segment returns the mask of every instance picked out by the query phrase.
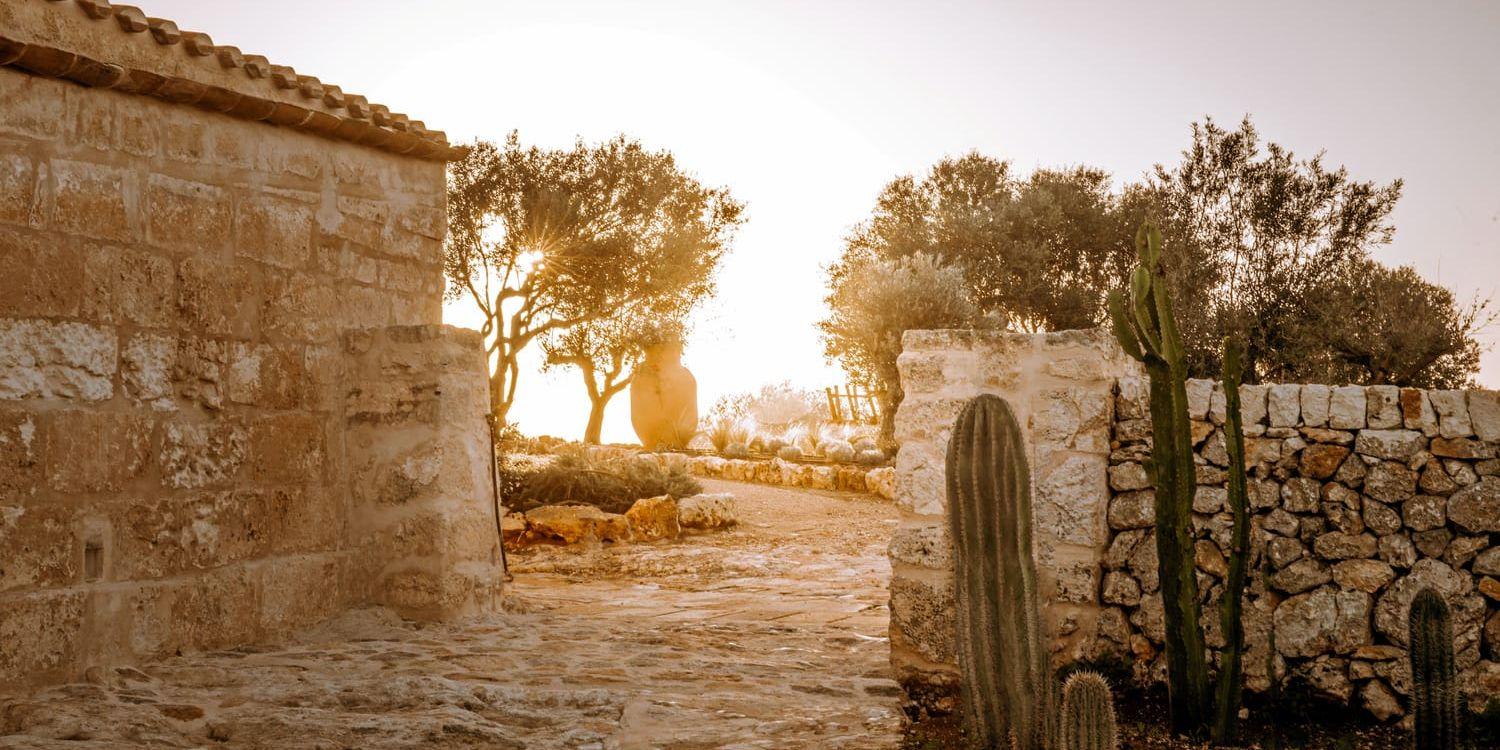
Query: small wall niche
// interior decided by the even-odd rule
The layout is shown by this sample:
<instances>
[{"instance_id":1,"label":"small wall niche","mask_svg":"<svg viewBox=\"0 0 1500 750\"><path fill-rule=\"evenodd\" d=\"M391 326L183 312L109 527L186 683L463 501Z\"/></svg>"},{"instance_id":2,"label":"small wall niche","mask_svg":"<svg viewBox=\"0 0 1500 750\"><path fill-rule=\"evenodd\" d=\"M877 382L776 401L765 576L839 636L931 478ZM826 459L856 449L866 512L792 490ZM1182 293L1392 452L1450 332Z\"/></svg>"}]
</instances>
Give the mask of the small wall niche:
<instances>
[{"instance_id":1,"label":"small wall niche","mask_svg":"<svg viewBox=\"0 0 1500 750\"><path fill-rule=\"evenodd\" d=\"M104 572L105 552L102 540L90 539L85 542L84 555L84 578L86 582L97 581L103 577Z\"/></svg>"}]
</instances>

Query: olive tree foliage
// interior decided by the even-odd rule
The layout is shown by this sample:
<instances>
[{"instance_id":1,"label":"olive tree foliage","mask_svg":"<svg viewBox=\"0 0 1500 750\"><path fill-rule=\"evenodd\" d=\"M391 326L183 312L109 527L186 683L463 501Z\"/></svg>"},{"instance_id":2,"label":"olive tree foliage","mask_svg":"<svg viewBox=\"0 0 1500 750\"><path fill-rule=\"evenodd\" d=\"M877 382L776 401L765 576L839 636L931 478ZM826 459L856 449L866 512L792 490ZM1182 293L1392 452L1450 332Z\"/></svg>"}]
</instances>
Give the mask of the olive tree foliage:
<instances>
[{"instance_id":1,"label":"olive tree foliage","mask_svg":"<svg viewBox=\"0 0 1500 750\"><path fill-rule=\"evenodd\" d=\"M901 337L906 330L996 327L999 319L987 315L967 296L964 271L928 253L916 253L896 258L864 258L840 260L831 271L830 293L825 300L832 314L818 324L824 338L826 356L841 363L852 379L876 390L882 406L881 443L888 448L892 445L895 411L903 395L896 366L901 349Z\"/></svg>"},{"instance_id":2,"label":"olive tree foliage","mask_svg":"<svg viewBox=\"0 0 1500 750\"><path fill-rule=\"evenodd\" d=\"M1185 312L1184 343L1194 374L1218 371L1218 344L1226 334L1242 331L1246 333L1245 381L1285 379L1291 336L1313 291L1329 282L1347 263L1390 241L1394 231L1387 218L1400 194L1400 181L1382 187L1352 179L1345 168L1329 169L1322 162L1322 154L1303 160L1276 143L1264 144L1248 117L1235 129L1225 129L1210 118L1191 126L1191 143L1176 166L1157 166L1146 187L1166 239L1166 264L1204 270L1189 284L1174 284L1179 314Z\"/></svg>"},{"instance_id":3,"label":"olive tree foliage","mask_svg":"<svg viewBox=\"0 0 1500 750\"><path fill-rule=\"evenodd\" d=\"M555 150L523 146L513 131L502 145L478 140L464 158L449 167L449 226L444 268L451 299L470 299L485 318L481 328L491 360L490 404L493 415L502 423L515 398L521 351L537 340L635 308L679 309L712 293L717 269L744 211L725 189L706 187L680 169L669 152L650 150L622 136L598 144L576 143L572 148Z\"/></svg>"},{"instance_id":4,"label":"olive tree foliage","mask_svg":"<svg viewBox=\"0 0 1500 750\"><path fill-rule=\"evenodd\" d=\"M871 218L855 227L847 238L841 264L871 258L895 259L921 253L930 254L962 271L967 296L984 311L1005 317L1016 329L1033 331L1085 328L1104 323L1107 293L1115 279L1128 272L1134 257L1131 241L1139 213L1124 211L1125 203L1111 191L1109 175L1101 170L1079 167L1058 170L1042 169L1023 179L1015 177L1008 162L973 152L939 161L922 179L904 175L887 184L877 199ZM835 263L830 278L836 281L842 265Z\"/></svg>"},{"instance_id":5,"label":"olive tree foliage","mask_svg":"<svg viewBox=\"0 0 1500 750\"><path fill-rule=\"evenodd\" d=\"M1351 262L1310 300L1305 316L1291 338L1303 350L1292 352L1294 375L1298 380L1337 383L1395 384L1427 388L1458 388L1471 385L1483 350L1474 334L1495 320L1487 299L1460 303L1450 289L1426 281L1410 266L1389 267L1366 258Z\"/></svg>"}]
</instances>

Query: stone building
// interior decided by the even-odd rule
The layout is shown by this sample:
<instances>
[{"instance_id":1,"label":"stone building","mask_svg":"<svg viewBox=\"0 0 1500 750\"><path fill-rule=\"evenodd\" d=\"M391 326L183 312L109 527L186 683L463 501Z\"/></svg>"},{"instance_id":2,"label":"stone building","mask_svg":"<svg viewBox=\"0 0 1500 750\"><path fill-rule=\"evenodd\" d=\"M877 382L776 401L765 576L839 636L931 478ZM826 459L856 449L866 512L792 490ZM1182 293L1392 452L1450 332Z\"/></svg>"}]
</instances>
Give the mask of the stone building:
<instances>
[{"instance_id":1,"label":"stone building","mask_svg":"<svg viewBox=\"0 0 1500 750\"><path fill-rule=\"evenodd\" d=\"M107 0L0 0L0 686L78 678L90 666L260 641L360 604L384 604L414 618L447 618L494 607L502 580L491 483L482 341L475 332L441 326L441 246L445 231L445 161L459 154L439 132L339 88Z\"/></svg>"},{"instance_id":2,"label":"stone building","mask_svg":"<svg viewBox=\"0 0 1500 750\"><path fill-rule=\"evenodd\" d=\"M1417 590L1438 589L1453 609L1460 684L1476 710L1500 691L1500 392L1270 383L1241 387L1252 530L1249 586L1244 607L1247 688L1256 692L1269 686L1269 665L1280 680L1299 680L1321 697L1362 707L1382 720L1403 715L1410 686L1406 657L1406 611ZM1145 375L1104 330L1032 335L961 331L908 332L899 364L906 397L898 413L897 502L904 514L891 548L892 665L916 708L935 714L950 711L959 682L955 665L952 554L947 531L944 460L951 425L965 402L981 391L1009 399L1026 434L1032 463L1035 550L1056 663L1096 659L1128 664L1139 683L1164 680L1163 625L1154 536L1154 491L1142 462L1150 453L1150 426ZM1198 484L1194 502L1195 556L1205 607L1205 639L1212 650L1225 645L1216 614L1233 520L1226 505L1227 457L1224 434L1226 400L1218 383L1192 379L1187 386Z\"/></svg>"}]
</instances>

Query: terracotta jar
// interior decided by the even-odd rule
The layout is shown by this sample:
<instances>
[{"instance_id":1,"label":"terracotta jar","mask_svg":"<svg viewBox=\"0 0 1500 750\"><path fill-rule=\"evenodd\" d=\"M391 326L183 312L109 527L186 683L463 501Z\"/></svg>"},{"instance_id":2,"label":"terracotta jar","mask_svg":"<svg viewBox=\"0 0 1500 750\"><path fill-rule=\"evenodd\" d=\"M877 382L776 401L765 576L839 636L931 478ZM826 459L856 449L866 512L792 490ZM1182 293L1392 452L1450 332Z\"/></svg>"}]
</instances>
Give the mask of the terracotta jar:
<instances>
[{"instance_id":1,"label":"terracotta jar","mask_svg":"<svg viewBox=\"0 0 1500 750\"><path fill-rule=\"evenodd\" d=\"M696 379L681 362L682 346L681 342L667 342L647 348L642 364L638 366L630 386L631 418L634 429L643 446L649 450L661 448L677 449L685 447L695 434L698 420Z\"/></svg>"}]
</instances>

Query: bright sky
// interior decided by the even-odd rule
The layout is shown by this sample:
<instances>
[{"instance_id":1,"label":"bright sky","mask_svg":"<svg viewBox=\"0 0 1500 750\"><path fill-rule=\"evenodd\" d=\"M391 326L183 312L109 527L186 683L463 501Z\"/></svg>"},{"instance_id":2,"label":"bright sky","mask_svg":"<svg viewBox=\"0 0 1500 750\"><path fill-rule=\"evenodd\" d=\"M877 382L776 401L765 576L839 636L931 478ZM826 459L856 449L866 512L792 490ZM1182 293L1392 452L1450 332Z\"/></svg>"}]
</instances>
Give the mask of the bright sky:
<instances>
[{"instance_id":1,"label":"bright sky","mask_svg":"<svg viewBox=\"0 0 1500 750\"><path fill-rule=\"evenodd\" d=\"M719 297L701 313L684 359L697 376L703 409L719 395L786 379L814 388L841 380L823 360L814 322L823 316L821 267L836 256L846 230L867 215L881 186L897 174L922 171L940 157L973 149L1013 160L1020 169L1086 163L1134 180L1157 162L1174 162L1189 140L1188 123L1207 114L1231 125L1248 111L1265 136L1307 156L1320 149L1360 179L1406 178L1405 194L1394 215L1398 237L1378 258L1409 265L1466 296L1500 292L1500 4L1489 2L1175 2L775 0L359 0L140 0L147 11L410 114L458 140L496 139L517 128L524 142L557 146L624 133L675 153L682 165L707 183L728 186L750 213L720 278ZM513 416L525 432L580 437L588 411L579 376L525 372ZM627 397L618 397L607 415L605 440L631 441ZM1500 388L1500 352L1490 351L1479 379ZM446 322L474 326L474 316L463 306L449 305Z\"/></svg>"}]
</instances>

